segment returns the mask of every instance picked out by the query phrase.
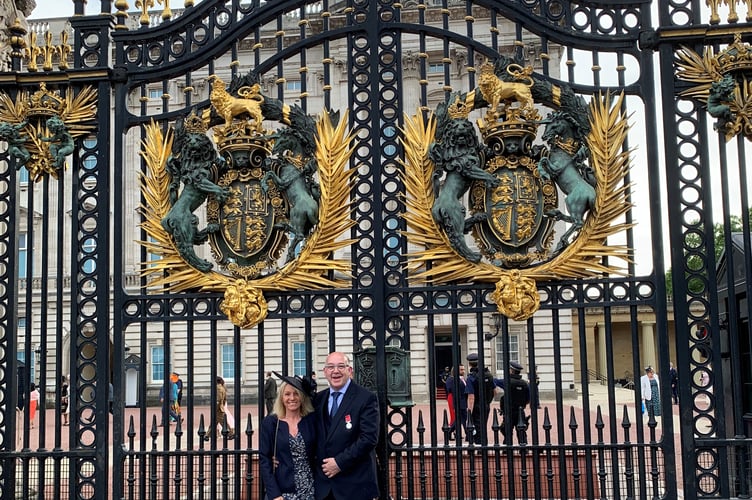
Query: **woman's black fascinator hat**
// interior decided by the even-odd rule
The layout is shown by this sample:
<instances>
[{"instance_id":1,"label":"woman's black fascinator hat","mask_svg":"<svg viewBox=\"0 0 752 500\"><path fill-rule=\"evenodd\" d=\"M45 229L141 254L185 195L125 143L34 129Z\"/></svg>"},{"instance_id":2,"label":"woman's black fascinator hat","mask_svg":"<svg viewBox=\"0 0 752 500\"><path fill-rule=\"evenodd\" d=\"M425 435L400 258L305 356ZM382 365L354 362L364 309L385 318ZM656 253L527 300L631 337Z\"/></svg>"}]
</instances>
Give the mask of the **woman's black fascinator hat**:
<instances>
[{"instance_id":1,"label":"woman's black fascinator hat","mask_svg":"<svg viewBox=\"0 0 752 500\"><path fill-rule=\"evenodd\" d=\"M294 387L308 397L311 398L313 397L313 387L309 378L310 377L302 377L297 375L292 377L283 375L273 370L274 375L284 382Z\"/></svg>"}]
</instances>

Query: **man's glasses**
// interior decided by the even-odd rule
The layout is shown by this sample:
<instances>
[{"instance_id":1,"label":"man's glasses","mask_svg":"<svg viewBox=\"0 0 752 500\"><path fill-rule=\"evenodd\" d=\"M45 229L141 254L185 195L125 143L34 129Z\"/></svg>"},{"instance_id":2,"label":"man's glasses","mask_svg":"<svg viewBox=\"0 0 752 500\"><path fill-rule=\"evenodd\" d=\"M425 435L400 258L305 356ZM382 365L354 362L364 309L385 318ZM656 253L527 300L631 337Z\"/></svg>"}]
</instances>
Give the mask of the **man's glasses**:
<instances>
[{"instance_id":1,"label":"man's glasses","mask_svg":"<svg viewBox=\"0 0 752 500\"><path fill-rule=\"evenodd\" d=\"M350 366L346 364L325 364L324 366L324 370L328 371L332 371L336 369L338 371L343 371L345 370Z\"/></svg>"}]
</instances>

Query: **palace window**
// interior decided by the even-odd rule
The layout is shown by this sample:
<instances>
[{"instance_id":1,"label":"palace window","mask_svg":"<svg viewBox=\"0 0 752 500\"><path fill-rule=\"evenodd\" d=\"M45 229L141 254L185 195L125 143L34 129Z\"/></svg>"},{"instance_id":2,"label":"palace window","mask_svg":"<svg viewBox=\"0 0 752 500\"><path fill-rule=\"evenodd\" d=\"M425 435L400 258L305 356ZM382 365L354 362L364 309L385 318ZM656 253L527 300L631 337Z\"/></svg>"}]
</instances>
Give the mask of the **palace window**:
<instances>
[{"instance_id":1,"label":"palace window","mask_svg":"<svg viewBox=\"0 0 752 500\"><path fill-rule=\"evenodd\" d=\"M306 354L305 343L303 342L292 342L293 368L293 375L306 376L306 362L307 358Z\"/></svg>"},{"instance_id":2,"label":"palace window","mask_svg":"<svg viewBox=\"0 0 752 500\"><path fill-rule=\"evenodd\" d=\"M151 381L154 383L164 382L165 368L164 347L160 345L151 346Z\"/></svg>"},{"instance_id":3,"label":"palace window","mask_svg":"<svg viewBox=\"0 0 752 500\"><path fill-rule=\"evenodd\" d=\"M226 380L224 381L234 380L235 376L235 365L236 361L235 356L235 344L223 344L221 347L221 369L222 377Z\"/></svg>"}]
</instances>

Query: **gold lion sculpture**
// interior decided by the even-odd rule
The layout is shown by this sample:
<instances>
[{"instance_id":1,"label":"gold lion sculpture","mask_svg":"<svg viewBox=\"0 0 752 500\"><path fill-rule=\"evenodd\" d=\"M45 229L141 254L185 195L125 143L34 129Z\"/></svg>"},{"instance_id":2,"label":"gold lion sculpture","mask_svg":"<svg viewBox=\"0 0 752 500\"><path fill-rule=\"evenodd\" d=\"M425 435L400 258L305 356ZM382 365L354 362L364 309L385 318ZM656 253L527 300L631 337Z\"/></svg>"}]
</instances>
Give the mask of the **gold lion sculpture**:
<instances>
[{"instance_id":1,"label":"gold lion sculpture","mask_svg":"<svg viewBox=\"0 0 752 500\"><path fill-rule=\"evenodd\" d=\"M210 102L217 112L224 120L225 124L228 125L232 123L233 118L248 114L255 122L257 130L261 131L261 125L264 119L261 108L264 98L260 93L260 86L257 82L250 87L244 87L240 89L242 96L238 97L231 94L226 90L225 82L216 75L212 75L208 78L211 83Z\"/></svg>"}]
</instances>

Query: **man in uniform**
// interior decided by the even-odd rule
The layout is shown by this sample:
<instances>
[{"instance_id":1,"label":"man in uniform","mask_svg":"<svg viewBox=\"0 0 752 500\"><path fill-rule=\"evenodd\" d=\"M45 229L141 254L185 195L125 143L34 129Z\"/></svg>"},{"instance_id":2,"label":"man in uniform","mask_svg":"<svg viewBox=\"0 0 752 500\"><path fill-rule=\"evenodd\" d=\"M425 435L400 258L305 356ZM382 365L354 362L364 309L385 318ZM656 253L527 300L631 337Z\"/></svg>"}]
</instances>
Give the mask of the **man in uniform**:
<instances>
[{"instance_id":1,"label":"man in uniform","mask_svg":"<svg viewBox=\"0 0 752 500\"><path fill-rule=\"evenodd\" d=\"M528 382L522 378L521 373L523 366L514 361L510 361L509 366L509 382L502 381L502 387L509 393L503 396L500 402L503 418L501 426L501 430L504 437L504 444L511 444L512 440L512 430L516 431L518 443L523 441L525 429L527 428L527 417L524 411L530 400L530 388ZM523 430L517 427L520 421L521 417L526 426ZM509 407L506 408L507 401Z\"/></svg>"},{"instance_id":2,"label":"man in uniform","mask_svg":"<svg viewBox=\"0 0 752 500\"><path fill-rule=\"evenodd\" d=\"M468 397L467 403L467 407L471 412L471 416L473 424L473 436L468 436L468 441L483 445L487 444L487 425L490 412L490 408L498 382L486 367L481 375L478 368L478 353L472 353L467 356L470 371L466 381L465 391ZM481 399L481 390L484 397Z\"/></svg>"}]
</instances>

